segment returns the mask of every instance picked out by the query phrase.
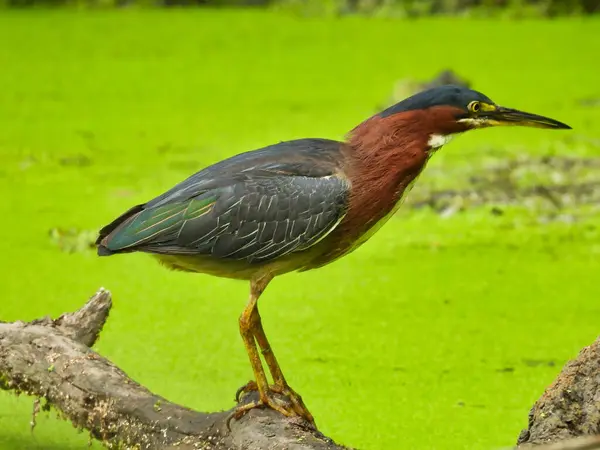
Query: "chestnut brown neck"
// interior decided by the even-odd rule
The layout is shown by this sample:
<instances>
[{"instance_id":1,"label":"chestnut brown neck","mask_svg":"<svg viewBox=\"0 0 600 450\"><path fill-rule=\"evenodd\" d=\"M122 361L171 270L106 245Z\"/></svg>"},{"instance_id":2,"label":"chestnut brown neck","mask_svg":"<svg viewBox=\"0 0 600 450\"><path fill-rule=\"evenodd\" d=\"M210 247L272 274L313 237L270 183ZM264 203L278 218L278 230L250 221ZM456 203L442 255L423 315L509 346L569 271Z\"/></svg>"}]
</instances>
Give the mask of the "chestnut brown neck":
<instances>
[{"instance_id":1,"label":"chestnut brown neck","mask_svg":"<svg viewBox=\"0 0 600 450\"><path fill-rule=\"evenodd\" d=\"M428 144L432 134L448 135L456 131L455 109L442 107L438 110L433 109L409 111L395 114L385 117L375 116L359 125L348 134L347 144L343 148L345 163L343 172L352 186L346 214L327 242L328 249L312 263L314 267L330 262L356 249L370 238L391 216L398 206L406 190L423 170L431 154L431 150Z\"/></svg>"},{"instance_id":2,"label":"chestnut brown neck","mask_svg":"<svg viewBox=\"0 0 600 450\"><path fill-rule=\"evenodd\" d=\"M362 123L350 132L348 138L347 167L346 174L352 184L352 193L346 222L356 229L364 232L394 211L405 192L424 168L432 152L428 142L432 134L450 134L461 130L456 128L455 113L454 108L439 107L426 110L417 110L400 113L385 117L375 116Z\"/></svg>"},{"instance_id":3,"label":"chestnut brown neck","mask_svg":"<svg viewBox=\"0 0 600 450\"><path fill-rule=\"evenodd\" d=\"M463 131L465 126L456 122L457 109L453 107L438 106L422 110L412 110L385 117L377 115L372 117L359 125L350 132L348 138L350 149L350 167L355 167L360 173L360 179L351 181L368 184L373 183L373 187L381 186L384 180L387 186L398 184L408 184L421 172L432 152L428 143L432 135L447 135ZM408 179L408 183L403 182Z\"/></svg>"}]
</instances>

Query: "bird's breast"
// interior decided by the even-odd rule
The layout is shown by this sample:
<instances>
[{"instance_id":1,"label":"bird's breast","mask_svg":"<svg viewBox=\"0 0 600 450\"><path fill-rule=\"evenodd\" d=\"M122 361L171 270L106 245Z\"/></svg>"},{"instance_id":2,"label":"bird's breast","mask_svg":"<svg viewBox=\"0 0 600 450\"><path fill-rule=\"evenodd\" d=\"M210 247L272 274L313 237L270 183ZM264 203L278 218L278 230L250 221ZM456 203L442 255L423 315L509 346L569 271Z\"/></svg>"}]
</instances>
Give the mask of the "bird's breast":
<instances>
[{"instance_id":1,"label":"bird's breast","mask_svg":"<svg viewBox=\"0 0 600 450\"><path fill-rule=\"evenodd\" d=\"M325 239L324 246L325 250L321 254L308 268L319 267L330 263L352 252L368 241L397 211L401 206L404 193L411 188L411 183L390 196L385 195L378 199L365 200L365 204L351 203L349 210L337 228Z\"/></svg>"},{"instance_id":2,"label":"bird's breast","mask_svg":"<svg viewBox=\"0 0 600 450\"><path fill-rule=\"evenodd\" d=\"M358 236L347 249L345 253L348 253L354 250L369 240L397 211L401 207L403 197L401 194L399 197L387 212L382 217L376 216L367 221L361 228L360 234ZM410 189L410 187L406 190Z\"/></svg>"},{"instance_id":3,"label":"bird's breast","mask_svg":"<svg viewBox=\"0 0 600 450\"><path fill-rule=\"evenodd\" d=\"M411 189L415 181L427 162L429 154L420 147L413 151L400 152L398 158L389 157L378 161L373 159L364 163L360 166L354 166L349 178L351 185L351 193L347 211L343 219L335 230L330 233L325 240L322 250L310 268L322 266L352 252L369 240L398 210L406 193Z\"/></svg>"}]
</instances>

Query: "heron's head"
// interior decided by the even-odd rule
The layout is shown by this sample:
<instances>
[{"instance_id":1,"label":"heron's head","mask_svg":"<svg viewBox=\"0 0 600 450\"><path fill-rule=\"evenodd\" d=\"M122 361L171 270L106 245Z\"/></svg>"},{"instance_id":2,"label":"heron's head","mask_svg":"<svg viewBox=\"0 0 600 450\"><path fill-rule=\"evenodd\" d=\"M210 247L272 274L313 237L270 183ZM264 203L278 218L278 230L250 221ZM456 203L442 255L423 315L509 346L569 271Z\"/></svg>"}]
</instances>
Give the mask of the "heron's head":
<instances>
[{"instance_id":1,"label":"heron's head","mask_svg":"<svg viewBox=\"0 0 600 450\"><path fill-rule=\"evenodd\" d=\"M553 129L570 129L570 126L551 118L498 105L487 96L477 91L454 85L447 85L427 90L416 94L394 105L377 115L382 118L406 114L407 120L410 117L419 122L416 128L430 135L429 140L433 148L440 147L451 135L473 129L501 126L520 126Z\"/></svg>"}]
</instances>

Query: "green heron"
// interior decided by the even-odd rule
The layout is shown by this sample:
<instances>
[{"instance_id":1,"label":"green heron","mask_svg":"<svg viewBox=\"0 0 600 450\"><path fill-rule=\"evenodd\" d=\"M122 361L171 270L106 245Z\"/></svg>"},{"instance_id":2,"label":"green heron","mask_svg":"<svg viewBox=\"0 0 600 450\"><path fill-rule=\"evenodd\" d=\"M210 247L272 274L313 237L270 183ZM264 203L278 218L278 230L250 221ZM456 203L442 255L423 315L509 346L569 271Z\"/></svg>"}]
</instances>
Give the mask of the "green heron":
<instances>
[{"instance_id":1,"label":"green heron","mask_svg":"<svg viewBox=\"0 0 600 450\"><path fill-rule=\"evenodd\" d=\"M249 281L250 293L248 302L239 319L239 329L256 379L238 390L238 394L258 391L257 400L237 406L232 417L240 418L246 411L259 406L269 407L285 415L302 417L314 425L313 417L298 394L288 385L262 327L257 301L273 277L293 271L306 271L324 266L351 252L368 240L395 213L406 190L422 171L432 154L457 134L474 129L505 125L516 125L554 129L571 129L568 125L549 118L499 106L482 93L459 86L446 85L421 92L400 102L369 118L350 131L345 142L315 138L292 140L237 155L203 169L147 203L134 206L102 229L96 242L100 256L139 251L152 254L167 268ZM269 385L261 359L261 352L274 383Z\"/></svg>"}]
</instances>

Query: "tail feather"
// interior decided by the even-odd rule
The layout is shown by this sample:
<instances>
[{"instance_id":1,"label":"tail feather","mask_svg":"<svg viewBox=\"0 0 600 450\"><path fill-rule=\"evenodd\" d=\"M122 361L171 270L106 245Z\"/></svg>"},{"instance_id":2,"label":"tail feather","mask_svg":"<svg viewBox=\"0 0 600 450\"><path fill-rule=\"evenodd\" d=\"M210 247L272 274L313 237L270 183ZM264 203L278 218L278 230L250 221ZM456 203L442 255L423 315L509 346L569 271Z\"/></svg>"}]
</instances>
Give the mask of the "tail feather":
<instances>
[{"instance_id":1,"label":"tail feather","mask_svg":"<svg viewBox=\"0 0 600 450\"><path fill-rule=\"evenodd\" d=\"M95 243L97 247L97 254L100 256L109 256L118 253L123 253L132 250L126 249L110 249L110 241L113 235L117 233L121 229L129 224L137 215L143 211L145 205L136 205L124 213L112 222L101 229Z\"/></svg>"}]
</instances>

